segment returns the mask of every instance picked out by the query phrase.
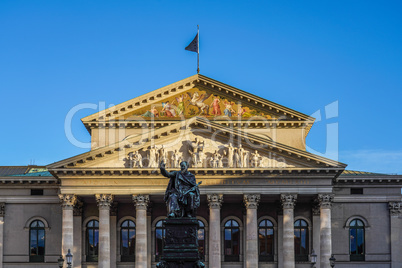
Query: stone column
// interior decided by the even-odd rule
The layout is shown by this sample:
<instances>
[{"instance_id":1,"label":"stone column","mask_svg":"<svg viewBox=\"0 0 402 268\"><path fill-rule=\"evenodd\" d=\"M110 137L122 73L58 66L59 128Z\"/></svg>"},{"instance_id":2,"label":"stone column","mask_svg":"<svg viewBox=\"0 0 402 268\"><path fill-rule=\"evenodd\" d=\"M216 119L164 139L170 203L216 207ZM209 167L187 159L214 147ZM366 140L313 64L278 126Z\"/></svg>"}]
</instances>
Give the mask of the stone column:
<instances>
[{"instance_id":1,"label":"stone column","mask_svg":"<svg viewBox=\"0 0 402 268\"><path fill-rule=\"evenodd\" d=\"M334 196L333 194L318 194L318 200L320 207L320 267L330 267L329 259L332 253L331 218L331 208Z\"/></svg>"},{"instance_id":2,"label":"stone column","mask_svg":"<svg viewBox=\"0 0 402 268\"><path fill-rule=\"evenodd\" d=\"M148 250L147 243L147 209L149 202L149 195L133 195L133 201L135 205L136 209L136 248L135 268L147 268L148 259L147 256L147 248Z\"/></svg>"},{"instance_id":3,"label":"stone column","mask_svg":"<svg viewBox=\"0 0 402 268\"><path fill-rule=\"evenodd\" d=\"M402 202L389 202L390 216L390 225L391 229L390 232L391 242L391 268L402 268L402 243L401 239L402 235Z\"/></svg>"},{"instance_id":4,"label":"stone column","mask_svg":"<svg viewBox=\"0 0 402 268\"><path fill-rule=\"evenodd\" d=\"M207 198L209 205L210 210L209 231L209 266L207 267L220 268L221 266L221 245L220 222L220 209L223 202L223 194L207 194Z\"/></svg>"},{"instance_id":5,"label":"stone column","mask_svg":"<svg viewBox=\"0 0 402 268\"><path fill-rule=\"evenodd\" d=\"M77 268L81 267L82 261L82 246L81 248L82 242L82 221L83 203L79 201L78 200L73 210L73 232L74 246L72 250L73 260L74 258L74 265L71 267Z\"/></svg>"},{"instance_id":6,"label":"stone column","mask_svg":"<svg viewBox=\"0 0 402 268\"><path fill-rule=\"evenodd\" d=\"M111 206L110 215L110 235L111 233L110 240L110 246L111 244L110 253L111 258L110 262L111 268L116 268L117 262L117 245L118 247L117 243L117 235L121 235L116 233L116 229L117 231L117 214L118 204L117 202L113 202Z\"/></svg>"},{"instance_id":7,"label":"stone column","mask_svg":"<svg viewBox=\"0 0 402 268\"><path fill-rule=\"evenodd\" d=\"M76 195L70 194L60 194L59 197L61 199L62 205L61 203L62 209L62 255L65 256L68 252L69 248L72 252L73 250L73 210L75 205L77 201L77 199ZM70 266L74 267L74 260L73 258L73 262ZM68 267L65 261L64 263L64 267Z\"/></svg>"},{"instance_id":8,"label":"stone column","mask_svg":"<svg viewBox=\"0 0 402 268\"><path fill-rule=\"evenodd\" d=\"M99 237L98 268L110 268L111 264L111 248L110 237L111 239L110 230L110 208L112 204L113 200L113 195L109 194L96 194L95 197L98 204L99 210Z\"/></svg>"},{"instance_id":9,"label":"stone column","mask_svg":"<svg viewBox=\"0 0 402 268\"><path fill-rule=\"evenodd\" d=\"M258 268L258 232L257 213L257 209L260 198L260 194L247 194L243 196L243 200L247 210L246 229L246 252L245 257L246 268Z\"/></svg>"},{"instance_id":10,"label":"stone column","mask_svg":"<svg viewBox=\"0 0 402 268\"><path fill-rule=\"evenodd\" d=\"M318 204L314 202L313 206L312 211L313 218L312 223L313 232L312 237L313 241L312 242L313 248L317 257L317 259L316 268L320 268L320 227L320 208Z\"/></svg>"},{"instance_id":11,"label":"stone column","mask_svg":"<svg viewBox=\"0 0 402 268\"><path fill-rule=\"evenodd\" d=\"M4 225L5 207L5 203L0 203L0 268L4 267L3 266L3 252L4 244L3 246L4 238Z\"/></svg>"},{"instance_id":12,"label":"stone column","mask_svg":"<svg viewBox=\"0 0 402 268\"><path fill-rule=\"evenodd\" d=\"M283 210L283 267L288 268L295 268L295 262L294 239L294 208L297 198L297 194L281 194L281 199Z\"/></svg>"},{"instance_id":13,"label":"stone column","mask_svg":"<svg viewBox=\"0 0 402 268\"><path fill-rule=\"evenodd\" d=\"M279 210L279 207L277 211L278 217L278 229L277 233L278 249L278 268L284 268L283 263L284 262L283 255L283 210L281 206Z\"/></svg>"}]
</instances>

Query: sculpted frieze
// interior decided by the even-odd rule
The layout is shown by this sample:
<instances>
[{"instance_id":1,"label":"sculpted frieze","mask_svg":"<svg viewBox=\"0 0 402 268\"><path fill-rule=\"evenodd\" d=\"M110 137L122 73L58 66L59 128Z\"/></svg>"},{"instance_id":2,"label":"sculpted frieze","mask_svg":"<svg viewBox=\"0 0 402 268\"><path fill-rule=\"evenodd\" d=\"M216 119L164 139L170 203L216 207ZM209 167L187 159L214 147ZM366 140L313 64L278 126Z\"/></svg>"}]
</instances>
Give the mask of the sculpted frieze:
<instances>
[{"instance_id":1,"label":"sculpted frieze","mask_svg":"<svg viewBox=\"0 0 402 268\"><path fill-rule=\"evenodd\" d=\"M190 139L186 139L182 141L175 143L171 146L161 145L156 144L143 148L129 152L123 159L122 164L124 167L137 169L140 168L157 168L160 162L164 162L168 168L178 168L180 162L185 161L189 163L191 168L281 168L295 166L286 162L286 159L273 153L264 153L260 150L251 148L251 145L247 148L240 143L235 146L231 141L226 144L223 141L213 140L193 135Z\"/></svg>"}]
</instances>

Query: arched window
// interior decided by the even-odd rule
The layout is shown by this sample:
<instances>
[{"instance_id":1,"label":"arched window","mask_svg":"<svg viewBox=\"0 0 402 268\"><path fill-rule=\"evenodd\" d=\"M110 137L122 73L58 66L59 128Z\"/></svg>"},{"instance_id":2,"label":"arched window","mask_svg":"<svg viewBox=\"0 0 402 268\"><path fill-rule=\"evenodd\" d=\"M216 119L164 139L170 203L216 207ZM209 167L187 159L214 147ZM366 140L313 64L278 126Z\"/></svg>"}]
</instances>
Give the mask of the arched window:
<instances>
[{"instance_id":1,"label":"arched window","mask_svg":"<svg viewBox=\"0 0 402 268\"><path fill-rule=\"evenodd\" d=\"M155 261L160 261L160 257L161 257L163 252L163 248L165 236L165 228L163 224L163 220L161 220L157 222L155 226Z\"/></svg>"},{"instance_id":2,"label":"arched window","mask_svg":"<svg viewBox=\"0 0 402 268\"><path fill-rule=\"evenodd\" d=\"M131 262L135 261L135 242L136 236L135 223L131 220L125 220L121 225L121 232L120 230L121 236L121 261L124 262Z\"/></svg>"},{"instance_id":3,"label":"arched window","mask_svg":"<svg viewBox=\"0 0 402 268\"><path fill-rule=\"evenodd\" d=\"M228 262L239 261L240 249L240 231L238 222L234 220L229 220L225 223L224 228L224 247L225 261Z\"/></svg>"},{"instance_id":4,"label":"arched window","mask_svg":"<svg viewBox=\"0 0 402 268\"><path fill-rule=\"evenodd\" d=\"M204 223L200 220L198 220L199 227L198 232L198 244L199 254L202 261L205 261L205 227Z\"/></svg>"},{"instance_id":5,"label":"arched window","mask_svg":"<svg viewBox=\"0 0 402 268\"><path fill-rule=\"evenodd\" d=\"M274 261L274 228L273 223L269 220L262 220L259 224L259 261L263 262L266 261Z\"/></svg>"},{"instance_id":6,"label":"arched window","mask_svg":"<svg viewBox=\"0 0 402 268\"><path fill-rule=\"evenodd\" d=\"M365 227L363 221L362 221L358 219L355 219L350 222L349 236L350 238L350 261L364 261L365 259Z\"/></svg>"},{"instance_id":7,"label":"arched window","mask_svg":"<svg viewBox=\"0 0 402 268\"><path fill-rule=\"evenodd\" d=\"M294 233L295 255L295 260L298 261L308 261L309 257L309 249L308 251L309 242L308 225L306 221L301 219L295 221L294 226Z\"/></svg>"},{"instance_id":8,"label":"arched window","mask_svg":"<svg viewBox=\"0 0 402 268\"><path fill-rule=\"evenodd\" d=\"M35 220L30 224L29 231L30 237L29 241L30 245L30 254L29 261L32 262L44 262L45 248L45 226L43 222L39 220Z\"/></svg>"},{"instance_id":9,"label":"arched window","mask_svg":"<svg viewBox=\"0 0 402 268\"><path fill-rule=\"evenodd\" d=\"M86 230L86 261L89 262L97 262L98 260L98 255L99 235L99 222L96 220L91 220L87 223Z\"/></svg>"}]
</instances>

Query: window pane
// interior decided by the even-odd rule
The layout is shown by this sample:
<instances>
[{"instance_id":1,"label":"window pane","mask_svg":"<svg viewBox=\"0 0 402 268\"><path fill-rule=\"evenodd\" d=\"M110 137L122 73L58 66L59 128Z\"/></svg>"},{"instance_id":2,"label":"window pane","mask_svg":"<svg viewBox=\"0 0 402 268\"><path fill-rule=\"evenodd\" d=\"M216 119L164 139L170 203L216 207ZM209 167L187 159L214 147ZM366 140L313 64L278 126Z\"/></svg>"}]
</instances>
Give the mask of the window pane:
<instances>
[{"instance_id":1,"label":"window pane","mask_svg":"<svg viewBox=\"0 0 402 268\"><path fill-rule=\"evenodd\" d=\"M301 226L307 226L307 222L303 220L301 220Z\"/></svg>"},{"instance_id":2,"label":"window pane","mask_svg":"<svg viewBox=\"0 0 402 268\"><path fill-rule=\"evenodd\" d=\"M41 221L37 221L37 226L40 227L45 227L43 222Z\"/></svg>"},{"instance_id":3,"label":"window pane","mask_svg":"<svg viewBox=\"0 0 402 268\"><path fill-rule=\"evenodd\" d=\"M128 255L129 241L128 234L128 230L126 229L122 229L121 233L122 245L122 255Z\"/></svg>"},{"instance_id":4,"label":"window pane","mask_svg":"<svg viewBox=\"0 0 402 268\"><path fill-rule=\"evenodd\" d=\"M297 220L294 225L296 227L300 226L300 220Z\"/></svg>"},{"instance_id":5,"label":"window pane","mask_svg":"<svg viewBox=\"0 0 402 268\"><path fill-rule=\"evenodd\" d=\"M271 255L274 255L274 238L273 229L268 229L267 232L267 253Z\"/></svg>"},{"instance_id":6,"label":"window pane","mask_svg":"<svg viewBox=\"0 0 402 268\"><path fill-rule=\"evenodd\" d=\"M238 227L239 225L236 221L232 220L232 226L234 227Z\"/></svg>"},{"instance_id":7,"label":"window pane","mask_svg":"<svg viewBox=\"0 0 402 268\"><path fill-rule=\"evenodd\" d=\"M93 227L93 225L94 221L89 221L87 225L87 227Z\"/></svg>"},{"instance_id":8,"label":"window pane","mask_svg":"<svg viewBox=\"0 0 402 268\"><path fill-rule=\"evenodd\" d=\"M352 220L354 221L351 221L350 226L356 226L356 220Z\"/></svg>"},{"instance_id":9,"label":"window pane","mask_svg":"<svg viewBox=\"0 0 402 268\"><path fill-rule=\"evenodd\" d=\"M204 227L204 223L200 220L198 220L199 227Z\"/></svg>"},{"instance_id":10,"label":"window pane","mask_svg":"<svg viewBox=\"0 0 402 268\"><path fill-rule=\"evenodd\" d=\"M308 237L307 236L307 231L306 229L302 229L301 232L301 249L300 254L304 255L308 254L307 246L308 242L307 244Z\"/></svg>"},{"instance_id":11,"label":"window pane","mask_svg":"<svg viewBox=\"0 0 402 268\"><path fill-rule=\"evenodd\" d=\"M225 227L230 227L231 225L231 221L230 220L225 223Z\"/></svg>"},{"instance_id":12,"label":"window pane","mask_svg":"<svg viewBox=\"0 0 402 268\"><path fill-rule=\"evenodd\" d=\"M357 254L357 245L356 241L357 241L356 237L357 233L356 234L356 229L352 229L351 227L350 232L350 254L353 255Z\"/></svg>"},{"instance_id":13,"label":"window pane","mask_svg":"<svg viewBox=\"0 0 402 268\"><path fill-rule=\"evenodd\" d=\"M37 248L38 245L37 240L37 231L35 230L30 230L30 255L38 255Z\"/></svg>"},{"instance_id":14,"label":"window pane","mask_svg":"<svg viewBox=\"0 0 402 268\"><path fill-rule=\"evenodd\" d=\"M156 224L156 227L162 227L162 221L158 221Z\"/></svg>"},{"instance_id":15,"label":"window pane","mask_svg":"<svg viewBox=\"0 0 402 268\"><path fill-rule=\"evenodd\" d=\"M273 227L273 223L271 221L267 220L266 222L266 226L271 227Z\"/></svg>"},{"instance_id":16,"label":"window pane","mask_svg":"<svg viewBox=\"0 0 402 268\"><path fill-rule=\"evenodd\" d=\"M259 232L259 249L260 255L265 255L267 254L266 243L266 238L265 229L260 229Z\"/></svg>"},{"instance_id":17,"label":"window pane","mask_svg":"<svg viewBox=\"0 0 402 268\"><path fill-rule=\"evenodd\" d=\"M129 255L135 255L135 240L136 236L135 233L135 229L130 229L129 232Z\"/></svg>"},{"instance_id":18,"label":"window pane","mask_svg":"<svg viewBox=\"0 0 402 268\"><path fill-rule=\"evenodd\" d=\"M135 227L135 223L134 222L130 220L129 223L130 228L131 227Z\"/></svg>"},{"instance_id":19,"label":"window pane","mask_svg":"<svg viewBox=\"0 0 402 268\"><path fill-rule=\"evenodd\" d=\"M260 222L259 226L261 227L265 227L266 225L266 221L264 220Z\"/></svg>"},{"instance_id":20,"label":"window pane","mask_svg":"<svg viewBox=\"0 0 402 268\"><path fill-rule=\"evenodd\" d=\"M295 254L300 254L301 248L300 250L301 246L301 236L300 229L295 229L294 231L295 237L294 241L295 245Z\"/></svg>"},{"instance_id":21,"label":"window pane","mask_svg":"<svg viewBox=\"0 0 402 268\"><path fill-rule=\"evenodd\" d=\"M240 233L239 229L235 228L236 229L232 229L232 235L233 251L233 255L239 255L240 249Z\"/></svg>"},{"instance_id":22,"label":"window pane","mask_svg":"<svg viewBox=\"0 0 402 268\"><path fill-rule=\"evenodd\" d=\"M127 220L122 223L121 227L128 227L128 223L129 223Z\"/></svg>"},{"instance_id":23,"label":"window pane","mask_svg":"<svg viewBox=\"0 0 402 268\"><path fill-rule=\"evenodd\" d=\"M358 220L356 220L357 224L357 226L362 226L363 228L364 225L362 221Z\"/></svg>"},{"instance_id":24,"label":"window pane","mask_svg":"<svg viewBox=\"0 0 402 268\"><path fill-rule=\"evenodd\" d=\"M358 229L357 232L357 254L364 254L364 229Z\"/></svg>"}]
</instances>

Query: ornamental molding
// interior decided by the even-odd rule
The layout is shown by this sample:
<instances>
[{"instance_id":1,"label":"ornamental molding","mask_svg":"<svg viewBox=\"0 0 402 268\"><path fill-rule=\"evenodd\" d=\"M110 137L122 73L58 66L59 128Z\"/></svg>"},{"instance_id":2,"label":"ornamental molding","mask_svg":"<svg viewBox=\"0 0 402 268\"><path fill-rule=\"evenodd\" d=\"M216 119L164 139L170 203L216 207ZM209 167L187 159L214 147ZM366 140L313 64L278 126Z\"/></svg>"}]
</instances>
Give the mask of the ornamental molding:
<instances>
[{"instance_id":1,"label":"ornamental molding","mask_svg":"<svg viewBox=\"0 0 402 268\"><path fill-rule=\"evenodd\" d=\"M329 209L333 206L332 205L334 198L334 194L318 194L317 199L318 203L321 209L322 208Z\"/></svg>"},{"instance_id":2,"label":"ornamental molding","mask_svg":"<svg viewBox=\"0 0 402 268\"><path fill-rule=\"evenodd\" d=\"M149 195L134 195L132 196L134 204L136 207L136 209L146 210L148 206L150 201L149 199Z\"/></svg>"},{"instance_id":3,"label":"ornamental molding","mask_svg":"<svg viewBox=\"0 0 402 268\"><path fill-rule=\"evenodd\" d=\"M285 209L294 209L297 199L297 194L281 194L281 198L282 208Z\"/></svg>"},{"instance_id":4,"label":"ornamental molding","mask_svg":"<svg viewBox=\"0 0 402 268\"><path fill-rule=\"evenodd\" d=\"M95 194L95 197L99 208L102 209L110 209L111 206L113 201L114 196L110 194Z\"/></svg>"},{"instance_id":5,"label":"ornamental molding","mask_svg":"<svg viewBox=\"0 0 402 268\"><path fill-rule=\"evenodd\" d=\"M389 208L391 217L392 216L402 216L402 202L389 202Z\"/></svg>"},{"instance_id":6,"label":"ornamental molding","mask_svg":"<svg viewBox=\"0 0 402 268\"><path fill-rule=\"evenodd\" d=\"M207 198L208 202L210 208L215 209L220 209L222 205L223 201L223 194L207 194Z\"/></svg>"},{"instance_id":7,"label":"ornamental molding","mask_svg":"<svg viewBox=\"0 0 402 268\"><path fill-rule=\"evenodd\" d=\"M5 215L5 203L0 203L0 217L4 217Z\"/></svg>"},{"instance_id":8,"label":"ornamental molding","mask_svg":"<svg viewBox=\"0 0 402 268\"><path fill-rule=\"evenodd\" d=\"M59 194L59 197L61 201L61 205L63 209L69 209L73 210L74 207L77 201L77 196L73 194Z\"/></svg>"},{"instance_id":9,"label":"ornamental molding","mask_svg":"<svg viewBox=\"0 0 402 268\"><path fill-rule=\"evenodd\" d=\"M260 199L260 194L247 194L243 196L243 200L246 208L249 209L257 209Z\"/></svg>"}]
</instances>

